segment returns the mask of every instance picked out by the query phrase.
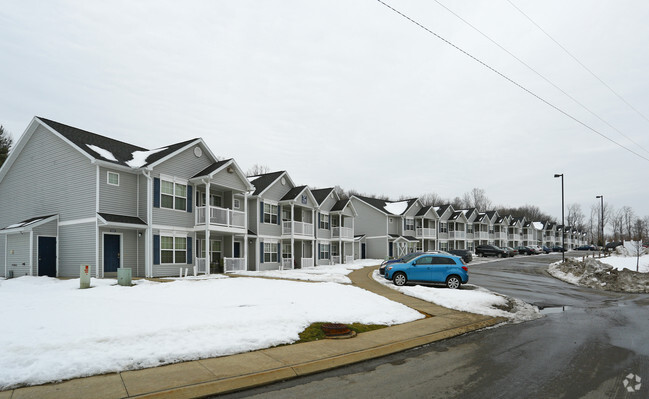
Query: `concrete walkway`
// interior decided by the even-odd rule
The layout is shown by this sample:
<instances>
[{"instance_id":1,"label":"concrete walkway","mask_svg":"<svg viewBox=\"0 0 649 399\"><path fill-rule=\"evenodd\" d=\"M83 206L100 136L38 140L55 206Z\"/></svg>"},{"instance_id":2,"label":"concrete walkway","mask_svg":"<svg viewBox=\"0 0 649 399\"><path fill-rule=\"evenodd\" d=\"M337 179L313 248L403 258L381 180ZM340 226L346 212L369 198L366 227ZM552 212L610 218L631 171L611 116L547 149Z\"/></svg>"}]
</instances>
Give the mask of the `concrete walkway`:
<instances>
[{"instance_id":1,"label":"concrete walkway","mask_svg":"<svg viewBox=\"0 0 649 399\"><path fill-rule=\"evenodd\" d=\"M333 340L324 340L278 347L235 355L186 362L146 369L74 379L60 383L21 388L0 392L0 399L48 398L191 398L224 393L279 381L322 371L398 352L500 323L503 319L452 310L399 293L374 281L371 276L376 267L368 267L352 272L349 276L354 285L381 295L424 313L429 317L409 323L394 326L360 334L353 339Z\"/></svg>"}]
</instances>

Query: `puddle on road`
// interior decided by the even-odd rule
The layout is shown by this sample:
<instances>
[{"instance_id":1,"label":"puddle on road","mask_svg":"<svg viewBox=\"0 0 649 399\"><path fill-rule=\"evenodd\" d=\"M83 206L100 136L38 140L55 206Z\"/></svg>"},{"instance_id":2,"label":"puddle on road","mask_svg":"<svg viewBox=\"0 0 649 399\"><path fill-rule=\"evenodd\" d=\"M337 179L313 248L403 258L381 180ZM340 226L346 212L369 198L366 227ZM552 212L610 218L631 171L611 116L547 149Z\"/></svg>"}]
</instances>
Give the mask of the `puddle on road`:
<instances>
[{"instance_id":1,"label":"puddle on road","mask_svg":"<svg viewBox=\"0 0 649 399\"><path fill-rule=\"evenodd\" d=\"M562 313L572 308L569 306L557 306L553 305L551 306L544 306L546 307L539 306L539 310L541 314L549 314Z\"/></svg>"}]
</instances>

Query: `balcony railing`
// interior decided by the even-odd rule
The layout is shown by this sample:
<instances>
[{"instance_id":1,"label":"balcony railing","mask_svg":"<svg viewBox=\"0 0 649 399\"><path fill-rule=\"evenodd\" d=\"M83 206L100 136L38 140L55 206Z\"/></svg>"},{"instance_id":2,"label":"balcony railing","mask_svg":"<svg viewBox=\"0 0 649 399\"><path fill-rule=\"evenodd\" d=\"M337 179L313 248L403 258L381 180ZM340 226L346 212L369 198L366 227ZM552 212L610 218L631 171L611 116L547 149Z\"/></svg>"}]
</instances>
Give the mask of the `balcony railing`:
<instances>
[{"instance_id":1,"label":"balcony railing","mask_svg":"<svg viewBox=\"0 0 649 399\"><path fill-rule=\"evenodd\" d=\"M281 270L290 270L294 268L293 266L294 266L293 258L291 257L287 257L289 258L282 258L281 263Z\"/></svg>"},{"instance_id":2,"label":"balcony railing","mask_svg":"<svg viewBox=\"0 0 649 399\"><path fill-rule=\"evenodd\" d=\"M462 239L466 238L466 233L463 231L449 231L449 238Z\"/></svg>"},{"instance_id":3,"label":"balcony railing","mask_svg":"<svg viewBox=\"0 0 649 399\"><path fill-rule=\"evenodd\" d=\"M224 269L225 273L228 273L240 271L245 271L246 269L246 263L244 258L224 258Z\"/></svg>"},{"instance_id":4,"label":"balcony railing","mask_svg":"<svg viewBox=\"0 0 649 399\"><path fill-rule=\"evenodd\" d=\"M197 270L198 273L203 273L207 274L206 265L206 259L204 258L196 258L196 262Z\"/></svg>"},{"instance_id":5,"label":"balcony railing","mask_svg":"<svg viewBox=\"0 0 649 399\"><path fill-rule=\"evenodd\" d=\"M503 240L507 239L507 233L505 232L496 232L494 236L495 239Z\"/></svg>"},{"instance_id":6,"label":"balcony railing","mask_svg":"<svg viewBox=\"0 0 649 399\"><path fill-rule=\"evenodd\" d=\"M312 237L314 231L312 223L308 223L292 221L283 221L282 224L282 235L292 235L290 234L301 236L308 236Z\"/></svg>"},{"instance_id":7,"label":"balcony railing","mask_svg":"<svg viewBox=\"0 0 649 399\"><path fill-rule=\"evenodd\" d=\"M331 258L332 262L332 264L340 264L341 262L341 257L337 255L336 256L332 256Z\"/></svg>"},{"instance_id":8,"label":"balcony railing","mask_svg":"<svg viewBox=\"0 0 649 399\"><path fill-rule=\"evenodd\" d=\"M354 256L345 256L345 264L353 263L354 259Z\"/></svg>"},{"instance_id":9,"label":"balcony railing","mask_svg":"<svg viewBox=\"0 0 649 399\"><path fill-rule=\"evenodd\" d=\"M245 228L245 213L243 212L214 206L204 207L196 207L196 225L206 224L206 220L205 216L206 212L206 208L209 208L209 223L212 225L224 226L225 227Z\"/></svg>"},{"instance_id":10,"label":"balcony railing","mask_svg":"<svg viewBox=\"0 0 649 399\"><path fill-rule=\"evenodd\" d=\"M437 232L435 228L417 228L416 231L416 237L421 238L434 238L437 236Z\"/></svg>"},{"instance_id":11,"label":"balcony railing","mask_svg":"<svg viewBox=\"0 0 649 399\"><path fill-rule=\"evenodd\" d=\"M485 231L477 231L479 232L474 232L474 239L483 239L485 240L489 238L489 233Z\"/></svg>"},{"instance_id":12,"label":"balcony railing","mask_svg":"<svg viewBox=\"0 0 649 399\"><path fill-rule=\"evenodd\" d=\"M354 238L353 229L348 227L334 227L332 230L332 237L335 238L347 238L352 239Z\"/></svg>"},{"instance_id":13,"label":"balcony railing","mask_svg":"<svg viewBox=\"0 0 649 399\"><path fill-rule=\"evenodd\" d=\"M518 234L508 234L507 238L511 240L520 240L520 235Z\"/></svg>"},{"instance_id":14,"label":"balcony railing","mask_svg":"<svg viewBox=\"0 0 649 399\"><path fill-rule=\"evenodd\" d=\"M314 265L314 259L312 258L301 258L301 267L304 268L309 267L313 267Z\"/></svg>"}]
</instances>

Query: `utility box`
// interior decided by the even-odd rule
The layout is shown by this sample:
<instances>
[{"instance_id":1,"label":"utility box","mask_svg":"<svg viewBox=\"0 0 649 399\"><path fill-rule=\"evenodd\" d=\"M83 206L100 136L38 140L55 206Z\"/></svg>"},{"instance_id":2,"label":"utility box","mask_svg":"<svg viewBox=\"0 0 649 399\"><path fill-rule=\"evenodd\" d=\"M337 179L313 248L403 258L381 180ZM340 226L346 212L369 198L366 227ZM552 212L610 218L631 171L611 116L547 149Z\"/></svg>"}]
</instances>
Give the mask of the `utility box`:
<instances>
[{"instance_id":1,"label":"utility box","mask_svg":"<svg viewBox=\"0 0 649 399\"><path fill-rule=\"evenodd\" d=\"M86 264L82 264L80 267L80 288L83 289L90 288L90 266Z\"/></svg>"},{"instance_id":2,"label":"utility box","mask_svg":"<svg viewBox=\"0 0 649 399\"><path fill-rule=\"evenodd\" d=\"M117 268L117 274L118 284L122 286L130 286L133 284L131 283L132 277L132 269L130 268Z\"/></svg>"}]
</instances>

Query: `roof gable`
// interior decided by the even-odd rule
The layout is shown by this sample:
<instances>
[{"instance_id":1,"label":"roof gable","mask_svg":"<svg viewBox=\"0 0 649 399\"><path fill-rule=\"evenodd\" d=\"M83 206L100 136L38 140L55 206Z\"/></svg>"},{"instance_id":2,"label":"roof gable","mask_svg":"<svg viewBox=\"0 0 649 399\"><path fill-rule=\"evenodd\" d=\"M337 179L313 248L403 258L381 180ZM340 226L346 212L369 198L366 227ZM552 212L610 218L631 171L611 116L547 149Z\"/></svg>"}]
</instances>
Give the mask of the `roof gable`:
<instances>
[{"instance_id":1,"label":"roof gable","mask_svg":"<svg viewBox=\"0 0 649 399\"><path fill-rule=\"evenodd\" d=\"M255 190L252 195L254 196L258 196L262 194L274 183L281 177L288 178L292 186L295 186L286 171L279 171L253 176L249 176L248 179L253 186Z\"/></svg>"}]
</instances>

